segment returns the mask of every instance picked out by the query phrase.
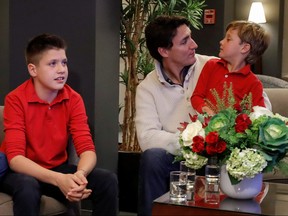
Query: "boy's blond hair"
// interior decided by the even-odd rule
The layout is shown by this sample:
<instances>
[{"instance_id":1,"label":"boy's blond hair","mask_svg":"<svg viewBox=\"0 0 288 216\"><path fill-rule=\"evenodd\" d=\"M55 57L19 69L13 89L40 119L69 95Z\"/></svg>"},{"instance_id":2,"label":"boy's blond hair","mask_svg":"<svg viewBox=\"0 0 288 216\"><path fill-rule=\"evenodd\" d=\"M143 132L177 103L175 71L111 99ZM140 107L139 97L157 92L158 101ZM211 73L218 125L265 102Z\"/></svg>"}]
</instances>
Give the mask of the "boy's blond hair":
<instances>
[{"instance_id":1,"label":"boy's blond hair","mask_svg":"<svg viewBox=\"0 0 288 216\"><path fill-rule=\"evenodd\" d=\"M241 20L237 21L231 21L226 28L226 33L229 29L238 30L238 35L242 43L244 42L250 44L251 48L250 47L250 51L245 60L247 64L254 64L260 56L264 53L268 46L270 42L270 38L268 34L264 28L260 25L256 23L248 21Z\"/></svg>"}]
</instances>

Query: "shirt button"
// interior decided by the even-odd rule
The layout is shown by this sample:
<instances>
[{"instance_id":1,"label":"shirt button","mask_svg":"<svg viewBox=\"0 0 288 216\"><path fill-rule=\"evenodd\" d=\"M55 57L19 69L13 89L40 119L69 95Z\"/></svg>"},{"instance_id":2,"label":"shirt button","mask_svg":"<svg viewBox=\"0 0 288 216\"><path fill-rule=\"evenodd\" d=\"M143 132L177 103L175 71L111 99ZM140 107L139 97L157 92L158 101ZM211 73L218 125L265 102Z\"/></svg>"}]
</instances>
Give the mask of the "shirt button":
<instances>
[{"instance_id":1,"label":"shirt button","mask_svg":"<svg viewBox=\"0 0 288 216\"><path fill-rule=\"evenodd\" d=\"M226 74L225 77L226 79L228 76L228 74Z\"/></svg>"},{"instance_id":2,"label":"shirt button","mask_svg":"<svg viewBox=\"0 0 288 216\"><path fill-rule=\"evenodd\" d=\"M181 93L184 94L184 90L181 90Z\"/></svg>"}]
</instances>

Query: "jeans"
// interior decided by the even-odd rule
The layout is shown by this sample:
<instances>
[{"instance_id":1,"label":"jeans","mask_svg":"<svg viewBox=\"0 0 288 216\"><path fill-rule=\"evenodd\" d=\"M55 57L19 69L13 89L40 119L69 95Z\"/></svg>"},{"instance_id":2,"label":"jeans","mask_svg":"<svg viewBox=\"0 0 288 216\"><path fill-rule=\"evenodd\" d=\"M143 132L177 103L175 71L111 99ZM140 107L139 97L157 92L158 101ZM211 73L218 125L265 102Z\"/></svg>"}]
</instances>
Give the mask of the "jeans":
<instances>
[{"instance_id":1,"label":"jeans","mask_svg":"<svg viewBox=\"0 0 288 216\"><path fill-rule=\"evenodd\" d=\"M0 152L0 182L1 180L7 171L8 169L8 164L6 156L4 153Z\"/></svg>"},{"instance_id":2,"label":"jeans","mask_svg":"<svg viewBox=\"0 0 288 216\"><path fill-rule=\"evenodd\" d=\"M171 154L160 148L153 148L145 151L141 154L140 164L139 169L139 173L138 202L138 216L150 216L152 213L152 208L153 200L159 197L169 191L169 184L170 172L174 170L179 170L179 162L173 163L174 159L174 155Z\"/></svg>"},{"instance_id":3,"label":"jeans","mask_svg":"<svg viewBox=\"0 0 288 216\"><path fill-rule=\"evenodd\" d=\"M33 177L19 173L8 171L6 175L5 175L1 184L1 190L8 194L12 195L14 204L13 207L14 215L39 215L40 207L40 199L42 194L52 197L67 205L69 202L59 188L50 184L44 183L39 181ZM92 190L92 194L87 199L92 200L93 211L92 215L118 215L118 183L117 176L113 173L107 170L95 168L87 177L88 183L87 188ZM64 173L72 173L76 172L77 168L75 165L64 164L53 169L54 171Z\"/></svg>"}]
</instances>

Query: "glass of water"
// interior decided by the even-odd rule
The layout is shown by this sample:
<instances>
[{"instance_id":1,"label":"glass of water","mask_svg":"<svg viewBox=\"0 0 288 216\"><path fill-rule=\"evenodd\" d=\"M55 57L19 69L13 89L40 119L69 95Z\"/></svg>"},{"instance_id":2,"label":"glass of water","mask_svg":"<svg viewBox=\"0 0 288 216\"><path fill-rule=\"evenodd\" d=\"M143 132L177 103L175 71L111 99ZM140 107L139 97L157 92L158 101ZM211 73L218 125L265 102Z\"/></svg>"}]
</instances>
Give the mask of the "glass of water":
<instances>
[{"instance_id":1,"label":"glass of water","mask_svg":"<svg viewBox=\"0 0 288 216\"><path fill-rule=\"evenodd\" d=\"M180 171L185 172L186 172L187 176L187 183L186 188L187 198L186 196L187 201L192 201L194 198L194 186L195 182L196 170L192 168L187 166L185 161L181 161L180 164Z\"/></svg>"},{"instance_id":2,"label":"glass of water","mask_svg":"<svg viewBox=\"0 0 288 216\"><path fill-rule=\"evenodd\" d=\"M174 202L185 202L186 200L186 195L187 197L186 191L187 179L187 175L185 172L177 171L171 171L170 174L170 200Z\"/></svg>"},{"instance_id":3,"label":"glass of water","mask_svg":"<svg viewBox=\"0 0 288 216\"><path fill-rule=\"evenodd\" d=\"M214 204L218 204L220 201L220 168L216 160L216 162L212 159L213 160L209 160L209 161L205 168L205 202L207 203Z\"/></svg>"}]
</instances>

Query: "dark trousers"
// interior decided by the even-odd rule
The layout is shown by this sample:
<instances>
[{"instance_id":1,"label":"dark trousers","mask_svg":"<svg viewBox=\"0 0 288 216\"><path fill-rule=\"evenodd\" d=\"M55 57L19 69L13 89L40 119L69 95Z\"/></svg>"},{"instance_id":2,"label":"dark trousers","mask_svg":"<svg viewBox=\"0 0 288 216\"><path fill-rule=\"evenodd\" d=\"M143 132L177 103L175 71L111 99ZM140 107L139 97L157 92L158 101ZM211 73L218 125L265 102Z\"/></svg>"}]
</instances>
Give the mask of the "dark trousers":
<instances>
[{"instance_id":1,"label":"dark trousers","mask_svg":"<svg viewBox=\"0 0 288 216\"><path fill-rule=\"evenodd\" d=\"M13 208L15 216L20 215L39 215L41 194L46 195L54 198L66 204L69 202L65 197L58 187L41 182L30 176L10 171L7 172L1 183L1 190L6 193L12 195L14 204ZM92 190L92 194L87 199L92 200L93 211L92 215L117 215L118 211L118 185L117 176L113 173L107 170L95 168L87 177L88 183L87 188ZM77 167L73 165L64 164L52 170L63 173L72 173L76 172Z\"/></svg>"},{"instance_id":2,"label":"dark trousers","mask_svg":"<svg viewBox=\"0 0 288 216\"><path fill-rule=\"evenodd\" d=\"M138 216L150 216L152 213L152 208L153 200L159 197L169 191L169 184L170 172L174 170L179 170L179 162L173 163L174 159L173 155L166 152L166 150L158 148L152 148L154 149L149 149L143 152L141 155L139 171L139 175L138 202L139 200L138 209Z\"/></svg>"}]
</instances>

